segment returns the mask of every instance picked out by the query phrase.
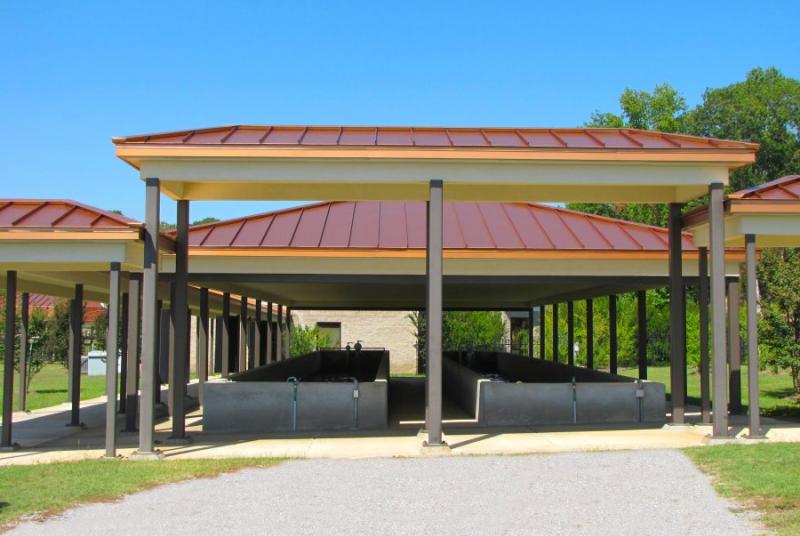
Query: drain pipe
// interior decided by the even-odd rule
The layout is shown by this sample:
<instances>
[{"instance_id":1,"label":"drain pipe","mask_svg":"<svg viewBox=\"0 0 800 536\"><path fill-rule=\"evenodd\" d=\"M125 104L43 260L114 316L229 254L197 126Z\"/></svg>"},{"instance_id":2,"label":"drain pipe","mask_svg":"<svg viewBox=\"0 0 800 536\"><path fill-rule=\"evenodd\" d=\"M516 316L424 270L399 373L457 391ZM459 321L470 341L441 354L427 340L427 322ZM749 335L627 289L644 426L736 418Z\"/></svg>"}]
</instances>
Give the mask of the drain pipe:
<instances>
[{"instance_id":1,"label":"drain pipe","mask_svg":"<svg viewBox=\"0 0 800 536\"><path fill-rule=\"evenodd\" d=\"M577 424L577 391L576 380L574 376L572 378L572 410L573 424Z\"/></svg>"},{"instance_id":2,"label":"drain pipe","mask_svg":"<svg viewBox=\"0 0 800 536\"><path fill-rule=\"evenodd\" d=\"M287 377L287 382L293 382L292 414L292 431L296 433L297 425L297 414L298 392L298 384L300 379L294 376Z\"/></svg>"},{"instance_id":3,"label":"drain pipe","mask_svg":"<svg viewBox=\"0 0 800 536\"><path fill-rule=\"evenodd\" d=\"M638 412L638 422L643 424L644 420L644 409L643 404L645 393L643 382L640 378L637 382L637 386L635 394L637 400Z\"/></svg>"},{"instance_id":4,"label":"drain pipe","mask_svg":"<svg viewBox=\"0 0 800 536\"><path fill-rule=\"evenodd\" d=\"M357 378L351 377L349 380L353 382L353 428L354 430L358 429L359 425L358 405L359 395L359 383Z\"/></svg>"}]
</instances>

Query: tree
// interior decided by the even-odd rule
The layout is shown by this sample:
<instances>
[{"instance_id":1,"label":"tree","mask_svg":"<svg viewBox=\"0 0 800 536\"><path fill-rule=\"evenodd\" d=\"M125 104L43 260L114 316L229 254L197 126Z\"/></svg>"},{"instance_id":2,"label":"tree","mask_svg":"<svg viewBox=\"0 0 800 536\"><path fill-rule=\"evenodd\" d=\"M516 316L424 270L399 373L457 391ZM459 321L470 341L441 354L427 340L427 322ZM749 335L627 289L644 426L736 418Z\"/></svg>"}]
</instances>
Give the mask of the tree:
<instances>
[{"instance_id":1,"label":"tree","mask_svg":"<svg viewBox=\"0 0 800 536\"><path fill-rule=\"evenodd\" d=\"M759 266L759 280L761 284L761 298L760 302L762 315L759 325L760 336L759 341L759 350L763 358L763 363L774 370L787 369L791 372L795 392L800 394L800 290L795 279L800 270L800 249L773 249L764 251Z\"/></svg>"},{"instance_id":2,"label":"tree","mask_svg":"<svg viewBox=\"0 0 800 536\"><path fill-rule=\"evenodd\" d=\"M52 313L46 325L43 347L45 354L55 361L62 363L66 367L68 364L68 345L70 325L69 324L69 301L65 299L60 299L55 301Z\"/></svg>"},{"instance_id":3,"label":"tree","mask_svg":"<svg viewBox=\"0 0 800 536\"><path fill-rule=\"evenodd\" d=\"M447 350L477 349L494 350L502 350L506 329L506 324L500 312L467 311L448 311L443 316L443 348Z\"/></svg>"},{"instance_id":4,"label":"tree","mask_svg":"<svg viewBox=\"0 0 800 536\"><path fill-rule=\"evenodd\" d=\"M330 345L330 339L328 335L321 333L319 326L299 326L292 324L291 329L291 337L290 356L298 356L310 353Z\"/></svg>"},{"instance_id":5,"label":"tree","mask_svg":"<svg viewBox=\"0 0 800 536\"><path fill-rule=\"evenodd\" d=\"M621 114L594 112L587 126L593 127L625 127L648 130L656 130L664 132L678 132L684 129L684 115L687 109L685 99L669 84L664 83L655 87L652 93L644 91L626 88L619 99Z\"/></svg>"}]
</instances>

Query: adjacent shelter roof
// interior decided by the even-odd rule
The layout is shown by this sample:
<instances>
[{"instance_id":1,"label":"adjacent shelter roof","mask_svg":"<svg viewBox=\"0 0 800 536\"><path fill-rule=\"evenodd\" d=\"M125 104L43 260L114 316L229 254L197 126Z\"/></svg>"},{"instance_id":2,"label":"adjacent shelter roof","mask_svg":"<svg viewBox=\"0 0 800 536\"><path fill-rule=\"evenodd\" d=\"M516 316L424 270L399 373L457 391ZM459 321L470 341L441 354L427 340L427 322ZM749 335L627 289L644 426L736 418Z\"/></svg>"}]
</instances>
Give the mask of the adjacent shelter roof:
<instances>
[{"instance_id":1,"label":"adjacent shelter roof","mask_svg":"<svg viewBox=\"0 0 800 536\"><path fill-rule=\"evenodd\" d=\"M410 249L424 250L426 244L426 203L409 201L327 202L195 226L189 232L190 248L267 248L367 249L393 250ZM667 229L574 211L542 204L470 202L446 202L444 208L444 249L449 250L499 250L627 252L668 252ZM696 250L688 232L683 238L683 251Z\"/></svg>"},{"instance_id":2,"label":"adjacent shelter roof","mask_svg":"<svg viewBox=\"0 0 800 536\"><path fill-rule=\"evenodd\" d=\"M111 212L70 200L44 200L0 199L0 230L19 229L98 230L107 229L114 230L137 229L143 227L142 223L123 215Z\"/></svg>"},{"instance_id":3,"label":"adjacent shelter roof","mask_svg":"<svg viewBox=\"0 0 800 536\"><path fill-rule=\"evenodd\" d=\"M757 244L761 247L800 247L800 175L789 175L754 187L745 189L729 194L724 201L726 244L739 246L743 244L745 234L752 234L756 236ZM702 206L684 215L684 227L692 232L697 245L705 246L708 242L708 206Z\"/></svg>"}]
</instances>

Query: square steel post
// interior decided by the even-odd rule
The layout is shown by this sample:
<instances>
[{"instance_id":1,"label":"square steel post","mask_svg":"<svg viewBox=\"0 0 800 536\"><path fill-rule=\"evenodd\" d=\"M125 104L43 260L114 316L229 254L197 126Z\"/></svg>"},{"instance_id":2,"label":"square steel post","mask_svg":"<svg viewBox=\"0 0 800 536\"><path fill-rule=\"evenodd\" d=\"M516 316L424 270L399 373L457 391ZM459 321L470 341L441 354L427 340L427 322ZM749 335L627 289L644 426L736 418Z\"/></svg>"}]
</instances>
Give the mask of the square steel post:
<instances>
[{"instance_id":1,"label":"square steel post","mask_svg":"<svg viewBox=\"0 0 800 536\"><path fill-rule=\"evenodd\" d=\"M709 203L710 263L710 293L712 341L711 347L712 353L712 379L713 401L712 428L714 438L728 437L727 371L726 366L725 275L724 223L724 192L722 183L714 183L709 188L710 197Z\"/></svg>"},{"instance_id":2,"label":"square steel post","mask_svg":"<svg viewBox=\"0 0 800 536\"><path fill-rule=\"evenodd\" d=\"M140 367L140 307L142 274L132 272L129 276L128 288L129 302L128 300L127 359L126 374L125 431L130 433L138 431L138 414Z\"/></svg>"},{"instance_id":3,"label":"square steel post","mask_svg":"<svg viewBox=\"0 0 800 536\"><path fill-rule=\"evenodd\" d=\"M29 293L25 292L21 293L20 316L20 337L19 346L20 350L19 369L18 407L20 411L25 411L26 407L27 383L27 366L29 358Z\"/></svg>"},{"instance_id":4,"label":"square steel post","mask_svg":"<svg viewBox=\"0 0 800 536\"><path fill-rule=\"evenodd\" d=\"M617 317L617 295L611 295L608 297L609 317L609 370L611 374L617 374L618 370L618 356Z\"/></svg>"},{"instance_id":5,"label":"square steel post","mask_svg":"<svg viewBox=\"0 0 800 536\"><path fill-rule=\"evenodd\" d=\"M111 458L116 457L116 422L117 412L116 408L118 379L117 375L118 369L118 355L120 295L120 263L112 262L110 266L109 279L108 320L106 339L106 395L107 399L106 408L105 443L105 456Z\"/></svg>"},{"instance_id":6,"label":"square steel post","mask_svg":"<svg viewBox=\"0 0 800 536\"><path fill-rule=\"evenodd\" d=\"M204 384L208 379L209 347L209 293L207 288L201 288L200 293L199 314L197 320L197 348L196 357L197 361L198 389L198 397L200 405L203 405L204 391Z\"/></svg>"},{"instance_id":7,"label":"square steel post","mask_svg":"<svg viewBox=\"0 0 800 536\"><path fill-rule=\"evenodd\" d=\"M567 347L568 362L569 366L574 366L575 362L574 341L575 343L574 334L574 302L568 300L567 305Z\"/></svg>"},{"instance_id":8,"label":"square steel post","mask_svg":"<svg viewBox=\"0 0 800 536\"><path fill-rule=\"evenodd\" d=\"M267 364L274 361L274 352L272 336L273 329L272 325L273 321L273 302L267 302L267 315L265 336L266 338L266 353L265 358Z\"/></svg>"},{"instance_id":9,"label":"square steel post","mask_svg":"<svg viewBox=\"0 0 800 536\"><path fill-rule=\"evenodd\" d=\"M276 339L275 358L277 362L283 359L283 306L279 304L277 306L276 331Z\"/></svg>"},{"instance_id":10,"label":"square steel post","mask_svg":"<svg viewBox=\"0 0 800 536\"><path fill-rule=\"evenodd\" d=\"M559 361L559 304L555 302L552 306L552 361L558 363Z\"/></svg>"},{"instance_id":11,"label":"square steel post","mask_svg":"<svg viewBox=\"0 0 800 536\"><path fill-rule=\"evenodd\" d=\"M586 366L590 370L594 368L594 346L593 323L593 299L587 299L586 302Z\"/></svg>"},{"instance_id":12,"label":"square steel post","mask_svg":"<svg viewBox=\"0 0 800 536\"><path fill-rule=\"evenodd\" d=\"M260 299L256 299L255 303L254 328L253 340L252 359L254 366L259 367L264 365L263 359L262 346L263 329L262 328L262 302Z\"/></svg>"},{"instance_id":13,"label":"square steel post","mask_svg":"<svg viewBox=\"0 0 800 536\"><path fill-rule=\"evenodd\" d=\"M248 297L241 295L240 304L239 327L238 362L238 372L244 372L248 367Z\"/></svg>"},{"instance_id":14,"label":"square steel post","mask_svg":"<svg viewBox=\"0 0 800 536\"><path fill-rule=\"evenodd\" d=\"M738 415L742 413L741 394L741 358L740 335L740 303L739 280L732 279L727 282L728 308L728 334L729 378L729 405L730 413Z\"/></svg>"},{"instance_id":15,"label":"square steel post","mask_svg":"<svg viewBox=\"0 0 800 536\"><path fill-rule=\"evenodd\" d=\"M222 363L223 349L222 338L224 317L220 316L214 317L213 329L214 351L214 360L213 369L215 373L222 373Z\"/></svg>"},{"instance_id":16,"label":"square steel post","mask_svg":"<svg viewBox=\"0 0 800 536\"><path fill-rule=\"evenodd\" d=\"M69 324L70 322L69 342L70 384L69 392L71 401L70 421L68 426L81 426L80 417L81 360L82 344L83 302L83 285L77 284L75 287L75 294L70 304Z\"/></svg>"},{"instance_id":17,"label":"square steel post","mask_svg":"<svg viewBox=\"0 0 800 536\"><path fill-rule=\"evenodd\" d=\"M527 347L528 357L533 357L533 309L530 305L528 308L528 343Z\"/></svg>"},{"instance_id":18,"label":"square steel post","mask_svg":"<svg viewBox=\"0 0 800 536\"><path fill-rule=\"evenodd\" d=\"M121 308L120 327L120 336L119 341L120 349L119 394L118 413L125 414L127 375L128 343L128 319L129 295L127 291L122 293L120 308ZM124 279L121 283L123 289L124 287Z\"/></svg>"},{"instance_id":19,"label":"square steel post","mask_svg":"<svg viewBox=\"0 0 800 536\"><path fill-rule=\"evenodd\" d=\"M159 239L160 211L160 181L156 178L146 178L146 195L142 302L141 395L139 411L139 445L136 457L151 459L158 456L154 448L154 411L156 387L155 383L159 320L157 315L158 303Z\"/></svg>"},{"instance_id":20,"label":"square steel post","mask_svg":"<svg viewBox=\"0 0 800 536\"><path fill-rule=\"evenodd\" d=\"M637 306L638 328L637 335L638 353L639 379L646 380L647 378L647 294L645 290L637 291Z\"/></svg>"},{"instance_id":21,"label":"square steel post","mask_svg":"<svg viewBox=\"0 0 800 536\"><path fill-rule=\"evenodd\" d=\"M672 424L681 424L685 423L685 399L684 395L686 378L684 373L686 360L685 351L685 319L683 313L682 249L681 218L681 204L672 202L669 206L668 245L669 249L669 285L670 307L671 359L670 375L672 410Z\"/></svg>"},{"instance_id":22,"label":"square steel post","mask_svg":"<svg viewBox=\"0 0 800 536\"><path fill-rule=\"evenodd\" d=\"M17 445L12 442L13 391L14 375L14 362L16 319L17 271L6 271L6 280L5 326L4 349L3 394L3 412L2 435L0 439L0 451L8 451L17 449Z\"/></svg>"},{"instance_id":23,"label":"square steel post","mask_svg":"<svg viewBox=\"0 0 800 536\"><path fill-rule=\"evenodd\" d=\"M748 233L745 237L746 272L747 333L748 361L748 398L749 420L749 438L760 438L764 437L760 426L759 375L758 335L757 326L757 280L756 265L757 261L756 254L756 236Z\"/></svg>"},{"instance_id":24,"label":"square steel post","mask_svg":"<svg viewBox=\"0 0 800 536\"><path fill-rule=\"evenodd\" d=\"M428 434L427 446L439 446L444 445L442 438L442 355L443 269L443 182L439 180L431 180L429 186L429 200L427 204L427 240L426 245L427 269L427 327L426 331L427 343L427 389L428 409L426 417L426 427Z\"/></svg>"},{"instance_id":25,"label":"square steel post","mask_svg":"<svg viewBox=\"0 0 800 536\"><path fill-rule=\"evenodd\" d=\"M539 359L545 359L546 349L546 341L545 337L546 323L546 305L539 305Z\"/></svg>"},{"instance_id":26,"label":"square steel post","mask_svg":"<svg viewBox=\"0 0 800 536\"><path fill-rule=\"evenodd\" d=\"M698 274L699 278L698 288L699 314L699 333L700 373L701 417L701 422L705 424L711 424L710 377L709 348L709 288L708 265L708 248L700 247L698 252L699 258Z\"/></svg>"},{"instance_id":27,"label":"square steel post","mask_svg":"<svg viewBox=\"0 0 800 536\"><path fill-rule=\"evenodd\" d=\"M292 357L291 349L292 341L292 331L293 323L292 312L291 307L287 305L286 309L285 324L286 328L285 335L284 347L284 351L286 358Z\"/></svg>"},{"instance_id":28,"label":"square steel post","mask_svg":"<svg viewBox=\"0 0 800 536\"><path fill-rule=\"evenodd\" d=\"M220 324L221 330L220 343L221 341L221 374L223 378L229 377L230 372L230 330L231 326L230 305L230 293L224 291L222 305L222 320Z\"/></svg>"},{"instance_id":29,"label":"square steel post","mask_svg":"<svg viewBox=\"0 0 800 536\"><path fill-rule=\"evenodd\" d=\"M174 300L171 305L172 325L172 350L170 354L170 386L169 391L172 422L172 432L169 441L182 443L188 439L185 432L185 401L188 377L189 343L190 326L189 321L188 296L188 248L189 200L177 200L177 219L175 241L175 255Z\"/></svg>"}]
</instances>

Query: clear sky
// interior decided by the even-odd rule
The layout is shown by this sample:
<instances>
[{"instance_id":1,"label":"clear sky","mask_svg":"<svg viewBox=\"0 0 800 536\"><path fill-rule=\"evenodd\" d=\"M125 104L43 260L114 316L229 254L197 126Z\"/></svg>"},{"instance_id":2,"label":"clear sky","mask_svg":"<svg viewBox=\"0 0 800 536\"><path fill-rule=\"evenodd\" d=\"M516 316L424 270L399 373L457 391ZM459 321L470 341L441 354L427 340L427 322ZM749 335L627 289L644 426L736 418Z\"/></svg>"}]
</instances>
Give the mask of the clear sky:
<instances>
[{"instance_id":1,"label":"clear sky","mask_svg":"<svg viewBox=\"0 0 800 536\"><path fill-rule=\"evenodd\" d=\"M741 79L752 66L775 66L789 76L800 77L800 44L795 36L800 18L800 1L584 2L341 2L195 1L80 2L3 0L0 4L0 197L71 198L142 219L145 192L135 170L114 157L111 136L232 124L379 124L461 126L579 126L596 110L617 111L617 98L625 87L650 90L658 83L669 82L696 105L706 87L719 87ZM192 220L210 215L222 218L272 209L279 203L193 203ZM163 203L165 220L174 220L174 205Z\"/></svg>"}]
</instances>

